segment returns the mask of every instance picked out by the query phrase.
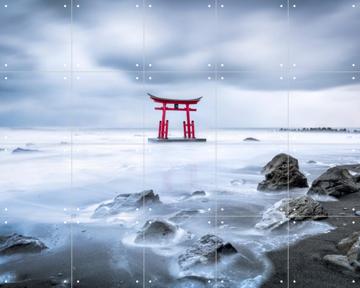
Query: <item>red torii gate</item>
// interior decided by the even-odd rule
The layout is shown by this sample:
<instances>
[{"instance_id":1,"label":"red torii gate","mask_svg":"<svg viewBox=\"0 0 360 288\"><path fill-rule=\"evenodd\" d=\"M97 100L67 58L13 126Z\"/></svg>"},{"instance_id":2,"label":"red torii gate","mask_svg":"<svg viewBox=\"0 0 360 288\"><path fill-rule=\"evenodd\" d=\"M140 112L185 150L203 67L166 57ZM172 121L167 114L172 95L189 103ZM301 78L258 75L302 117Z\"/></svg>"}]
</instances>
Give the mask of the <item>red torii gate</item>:
<instances>
[{"instance_id":1,"label":"red torii gate","mask_svg":"<svg viewBox=\"0 0 360 288\"><path fill-rule=\"evenodd\" d=\"M166 118L166 111L186 111L186 121L183 121L183 129L184 139L177 139L174 141L206 141L206 139L200 139L195 137L195 126L194 122L190 117L190 112L194 112L198 110L189 106L194 105L200 101L202 97L197 98L193 99L175 99L163 98L152 95L148 93L148 94L153 101L162 105L159 107L155 107L155 110L162 110L162 117L159 122L158 135L157 139L162 140L168 140L168 134L169 122Z\"/></svg>"}]
</instances>

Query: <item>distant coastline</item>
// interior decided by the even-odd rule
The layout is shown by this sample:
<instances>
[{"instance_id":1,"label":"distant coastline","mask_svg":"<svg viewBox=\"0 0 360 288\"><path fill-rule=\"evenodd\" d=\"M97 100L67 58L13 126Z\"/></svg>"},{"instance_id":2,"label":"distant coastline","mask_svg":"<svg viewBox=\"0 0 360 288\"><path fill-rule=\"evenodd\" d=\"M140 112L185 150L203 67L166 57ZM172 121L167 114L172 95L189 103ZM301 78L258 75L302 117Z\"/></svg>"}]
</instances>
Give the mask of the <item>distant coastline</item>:
<instances>
[{"instance_id":1,"label":"distant coastline","mask_svg":"<svg viewBox=\"0 0 360 288\"><path fill-rule=\"evenodd\" d=\"M302 128L280 128L279 131L284 132L289 132L287 131L294 132L324 132L351 133L360 133L360 129L339 128L325 127L304 127Z\"/></svg>"}]
</instances>

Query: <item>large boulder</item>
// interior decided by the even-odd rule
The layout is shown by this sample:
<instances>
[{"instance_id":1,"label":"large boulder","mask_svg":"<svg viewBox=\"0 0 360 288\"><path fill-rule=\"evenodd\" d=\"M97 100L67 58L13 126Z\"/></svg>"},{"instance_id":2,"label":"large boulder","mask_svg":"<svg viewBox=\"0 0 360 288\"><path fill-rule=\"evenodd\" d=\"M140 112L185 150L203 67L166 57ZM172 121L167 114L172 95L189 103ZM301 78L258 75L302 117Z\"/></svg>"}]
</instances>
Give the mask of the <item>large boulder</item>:
<instances>
[{"instance_id":1,"label":"large boulder","mask_svg":"<svg viewBox=\"0 0 360 288\"><path fill-rule=\"evenodd\" d=\"M295 188L304 188L308 187L308 183L306 178L299 170L298 160L291 156L283 153L277 155L268 163L263 167L262 172L265 176L265 180L259 183L257 189L260 191L278 191L290 189Z\"/></svg>"},{"instance_id":2,"label":"large boulder","mask_svg":"<svg viewBox=\"0 0 360 288\"><path fill-rule=\"evenodd\" d=\"M175 238L178 227L175 225L169 222L161 220L150 220L146 222L141 231L139 231L137 236L135 239L135 243L154 243L158 244L165 243Z\"/></svg>"},{"instance_id":3,"label":"large boulder","mask_svg":"<svg viewBox=\"0 0 360 288\"><path fill-rule=\"evenodd\" d=\"M0 254L3 255L9 255L21 253L34 253L39 252L45 249L47 249L47 247L43 242L36 238L32 237L24 236L16 233L9 236L0 236Z\"/></svg>"},{"instance_id":4,"label":"large boulder","mask_svg":"<svg viewBox=\"0 0 360 288\"><path fill-rule=\"evenodd\" d=\"M178 257L178 263L181 269L186 270L190 269L195 266L200 265L206 265L215 263L216 260L228 255L236 254L237 250L229 243L225 243L221 238L210 234L208 234L203 236L191 247Z\"/></svg>"},{"instance_id":5,"label":"large boulder","mask_svg":"<svg viewBox=\"0 0 360 288\"><path fill-rule=\"evenodd\" d=\"M112 216L117 214L125 210L135 208L139 208L145 205L161 204L161 202L158 194L155 194L153 190L146 190L139 193L127 194L121 194L117 196L111 201L100 205L96 208L92 217L95 218Z\"/></svg>"},{"instance_id":6,"label":"large boulder","mask_svg":"<svg viewBox=\"0 0 360 288\"><path fill-rule=\"evenodd\" d=\"M291 220L301 221L306 220L318 220L326 218L328 214L324 209L320 203L308 196L301 196L296 198L289 198L283 199L277 202L271 207L265 211L260 222L256 224L255 228L262 229L268 229L272 230L282 226L284 224Z\"/></svg>"},{"instance_id":7,"label":"large boulder","mask_svg":"<svg viewBox=\"0 0 360 288\"><path fill-rule=\"evenodd\" d=\"M351 193L360 192L360 179L357 170L352 170L346 166L337 166L329 169L324 173L316 179L313 182L307 194L313 194L333 196L338 198Z\"/></svg>"},{"instance_id":8,"label":"large boulder","mask_svg":"<svg viewBox=\"0 0 360 288\"><path fill-rule=\"evenodd\" d=\"M349 271L354 272L360 272L360 232L355 232L348 237L343 239L337 244L337 248L345 255L332 254L324 256L323 261L328 265L335 267L339 269L343 272Z\"/></svg>"}]
</instances>

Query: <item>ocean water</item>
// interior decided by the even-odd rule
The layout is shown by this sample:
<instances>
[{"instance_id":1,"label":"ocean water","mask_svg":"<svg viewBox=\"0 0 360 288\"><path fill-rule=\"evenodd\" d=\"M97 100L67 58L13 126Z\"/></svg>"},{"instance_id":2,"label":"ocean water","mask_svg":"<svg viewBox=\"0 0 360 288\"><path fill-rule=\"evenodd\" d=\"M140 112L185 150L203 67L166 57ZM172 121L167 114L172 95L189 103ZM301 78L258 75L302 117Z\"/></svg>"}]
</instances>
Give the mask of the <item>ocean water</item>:
<instances>
[{"instance_id":1,"label":"ocean water","mask_svg":"<svg viewBox=\"0 0 360 288\"><path fill-rule=\"evenodd\" d=\"M1 235L16 233L37 237L50 248L39 255L18 255L14 257L1 257L0 280L9 282L23 279L25 271L32 278L49 277L61 273L63 280L68 281L79 279L87 288L99 280L108 288L120 281L123 287L133 287L145 281L149 287L259 287L269 274L272 268L264 253L268 251L281 248L310 235L329 232L332 228L324 222L304 222L276 232L257 230L254 226L261 218L262 212L282 198L306 194L307 189L270 193L256 191L257 184L265 177L260 173L262 167L278 153L288 153L299 159L300 169L307 176L309 183L330 167L340 164L360 163L360 134L327 132L280 132L275 129L249 129L205 131L199 136L208 138L207 143L149 143L146 138L153 137L154 131L110 129L85 130L33 129L0 129L0 181ZM215 234L236 247L239 253L233 257L222 259L211 265L190 271L181 271L176 258L204 234ZM151 188L160 196L161 205L150 208L121 211L113 217L97 219L90 217L96 207L122 193L134 193ZM145 222L152 219L172 220L180 229L175 240L165 244L154 243L145 245L135 244L134 239ZM55 265L44 270L39 268L57 259L70 259L66 264L70 267L65 272ZM191 217L173 217L177 212L191 209L201 211ZM191 193L200 190L206 191L206 197L188 197ZM258 138L260 142L243 142L246 137ZM19 153L12 153L17 148L32 150ZM75 272L71 273L71 265L76 266ZM32 270L28 266L29 260L33 265Z\"/></svg>"}]
</instances>

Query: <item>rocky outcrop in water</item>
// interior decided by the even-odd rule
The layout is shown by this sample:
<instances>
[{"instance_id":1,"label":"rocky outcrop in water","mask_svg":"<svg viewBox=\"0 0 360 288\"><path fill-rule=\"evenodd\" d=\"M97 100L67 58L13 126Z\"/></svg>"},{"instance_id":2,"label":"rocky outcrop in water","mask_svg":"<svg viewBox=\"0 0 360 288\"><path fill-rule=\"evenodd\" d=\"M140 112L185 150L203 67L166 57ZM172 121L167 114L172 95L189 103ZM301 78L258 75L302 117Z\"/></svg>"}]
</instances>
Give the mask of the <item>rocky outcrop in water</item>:
<instances>
[{"instance_id":1,"label":"rocky outcrop in water","mask_svg":"<svg viewBox=\"0 0 360 288\"><path fill-rule=\"evenodd\" d=\"M257 139L252 137L248 137L243 140L243 141L248 142L257 142L261 141Z\"/></svg>"},{"instance_id":2,"label":"rocky outcrop in water","mask_svg":"<svg viewBox=\"0 0 360 288\"><path fill-rule=\"evenodd\" d=\"M39 150L32 149L28 149L20 148L19 147L15 149L11 152L14 154L29 153L39 152Z\"/></svg>"},{"instance_id":3,"label":"rocky outcrop in water","mask_svg":"<svg viewBox=\"0 0 360 288\"><path fill-rule=\"evenodd\" d=\"M166 242L173 239L176 235L178 228L177 226L173 224L166 221L160 220L150 220L146 222L141 231L139 231L137 237L135 238L135 242L138 243L149 243L149 242L157 244Z\"/></svg>"},{"instance_id":4,"label":"rocky outcrop in water","mask_svg":"<svg viewBox=\"0 0 360 288\"><path fill-rule=\"evenodd\" d=\"M133 208L139 208L145 206L157 204L161 203L159 195L155 194L153 190L146 190L139 193L127 194L121 194L115 197L111 202L99 205L96 209L92 217L94 218L105 217L115 215L125 210Z\"/></svg>"},{"instance_id":5,"label":"rocky outcrop in water","mask_svg":"<svg viewBox=\"0 0 360 288\"><path fill-rule=\"evenodd\" d=\"M351 193L360 192L360 174L359 176L360 169L360 165L345 165L333 167L329 169L319 177L314 180L307 194L313 194L333 196L338 198Z\"/></svg>"},{"instance_id":6,"label":"rocky outcrop in water","mask_svg":"<svg viewBox=\"0 0 360 288\"><path fill-rule=\"evenodd\" d=\"M272 207L265 211L260 222L256 224L256 228L261 229L270 229L270 230L278 228L290 220L302 221L307 220L318 220L326 218L328 215L320 203L314 200L308 196L300 196L300 197L289 199L283 199L275 203Z\"/></svg>"},{"instance_id":7,"label":"rocky outcrop in water","mask_svg":"<svg viewBox=\"0 0 360 288\"><path fill-rule=\"evenodd\" d=\"M342 255L334 254L326 255L323 259L325 263L346 272L347 271L360 272L360 232L354 232L353 234L346 238L340 241L337 245L338 250L344 254Z\"/></svg>"},{"instance_id":8,"label":"rocky outcrop in water","mask_svg":"<svg viewBox=\"0 0 360 288\"><path fill-rule=\"evenodd\" d=\"M220 238L214 235L208 234L203 236L191 247L178 257L178 263L181 269L185 270L189 269L194 266L211 264L215 263L216 259L219 259L227 255L232 255L237 253L237 250L230 243L226 243Z\"/></svg>"},{"instance_id":9,"label":"rocky outcrop in water","mask_svg":"<svg viewBox=\"0 0 360 288\"><path fill-rule=\"evenodd\" d=\"M0 236L0 254L5 255L9 255L21 253L34 253L39 252L45 249L47 249L47 246L37 238L25 236L18 234L13 234L9 236Z\"/></svg>"},{"instance_id":10,"label":"rocky outcrop in water","mask_svg":"<svg viewBox=\"0 0 360 288\"><path fill-rule=\"evenodd\" d=\"M283 153L277 155L268 163L263 167L262 172L265 176L265 180L259 183L257 189L260 191L278 191L290 189L295 188L304 188L308 187L307 179L299 170L298 160L291 156Z\"/></svg>"}]
</instances>

